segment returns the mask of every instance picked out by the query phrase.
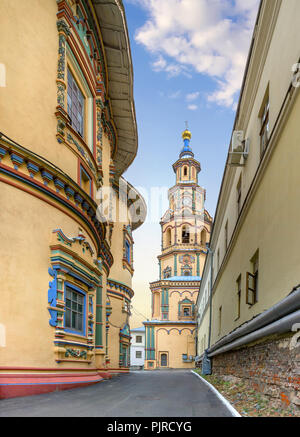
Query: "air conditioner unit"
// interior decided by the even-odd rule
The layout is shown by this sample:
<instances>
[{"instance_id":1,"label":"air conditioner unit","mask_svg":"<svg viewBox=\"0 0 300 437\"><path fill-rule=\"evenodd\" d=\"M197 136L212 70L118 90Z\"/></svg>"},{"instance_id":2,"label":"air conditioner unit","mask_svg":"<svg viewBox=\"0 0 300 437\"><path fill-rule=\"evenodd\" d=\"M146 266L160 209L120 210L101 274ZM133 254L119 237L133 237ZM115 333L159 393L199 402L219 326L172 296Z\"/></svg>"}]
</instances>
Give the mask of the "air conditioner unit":
<instances>
[{"instance_id":1,"label":"air conditioner unit","mask_svg":"<svg viewBox=\"0 0 300 437\"><path fill-rule=\"evenodd\" d=\"M244 132L242 131L234 131L233 134L232 138L231 149L229 153L229 165L234 165L241 166L245 164L240 164L241 159L242 155L245 161L248 157L250 145L250 139L245 140L244 137Z\"/></svg>"},{"instance_id":2,"label":"air conditioner unit","mask_svg":"<svg viewBox=\"0 0 300 437\"><path fill-rule=\"evenodd\" d=\"M244 132L242 131L234 131L233 133L232 142L232 146L231 153L241 153L243 152L243 148Z\"/></svg>"}]
</instances>

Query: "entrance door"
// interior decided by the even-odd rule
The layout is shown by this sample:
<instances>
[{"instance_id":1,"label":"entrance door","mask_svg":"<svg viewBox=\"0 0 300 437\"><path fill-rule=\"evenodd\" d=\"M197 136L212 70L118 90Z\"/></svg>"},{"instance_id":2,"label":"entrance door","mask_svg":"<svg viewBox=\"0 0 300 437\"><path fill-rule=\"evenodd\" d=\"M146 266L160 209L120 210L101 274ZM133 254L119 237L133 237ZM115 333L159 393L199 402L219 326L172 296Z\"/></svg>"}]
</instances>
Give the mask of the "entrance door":
<instances>
[{"instance_id":1,"label":"entrance door","mask_svg":"<svg viewBox=\"0 0 300 437\"><path fill-rule=\"evenodd\" d=\"M161 367L167 367L168 365L168 358L166 353L162 353L161 356Z\"/></svg>"}]
</instances>

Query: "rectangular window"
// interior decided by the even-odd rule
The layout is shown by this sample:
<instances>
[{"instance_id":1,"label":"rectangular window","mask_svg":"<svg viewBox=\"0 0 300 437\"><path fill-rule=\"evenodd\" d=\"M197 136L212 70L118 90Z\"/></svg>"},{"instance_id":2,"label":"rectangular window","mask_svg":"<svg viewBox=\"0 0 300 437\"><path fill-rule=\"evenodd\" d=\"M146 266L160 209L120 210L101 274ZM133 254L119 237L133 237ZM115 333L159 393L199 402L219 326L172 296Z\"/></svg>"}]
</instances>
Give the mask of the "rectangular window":
<instances>
[{"instance_id":1,"label":"rectangular window","mask_svg":"<svg viewBox=\"0 0 300 437\"><path fill-rule=\"evenodd\" d=\"M211 289L210 282L210 281L208 281L208 287L206 297L206 304L210 298Z\"/></svg>"},{"instance_id":2,"label":"rectangular window","mask_svg":"<svg viewBox=\"0 0 300 437\"><path fill-rule=\"evenodd\" d=\"M80 164L80 185L86 193L90 196L92 196L92 182L90 177L88 174Z\"/></svg>"},{"instance_id":3,"label":"rectangular window","mask_svg":"<svg viewBox=\"0 0 300 437\"><path fill-rule=\"evenodd\" d=\"M239 181L237 185L237 210L238 216L239 216L241 209L241 188L242 176L240 176Z\"/></svg>"},{"instance_id":4,"label":"rectangular window","mask_svg":"<svg viewBox=\"0 0 300 437\"><path fill-rule=\"evenodd\" d=\"M218 335L222 334L221 333L222 323L222 305L219 309L219 314L218 329Z\"/></svg>"},{"instance_id":5,"label":"rectangular window","mask_svg":"<svg viewBox=\"0 0 300 437\"><path fill-rule=\"evenodd\" d=\"M131 260L131 253L130 255L131 250L130 250L131 248L129 243L126 239L125 244L125 256L128 263L130 264Z\"/></svg>"},{"instance_id":6,"label":"rectangular window","mask_svg":"<svg viewBox=\"0 0 300 437\"><path fill-rule=\"evenodd\" d=\"M65 328L75 331L79 333L84 334L84 315L85 299L85 295L69 287L66 287L65 312Z\"/></svg>"},{"instance_id":7,"label":"rectangular window","mask_svg":"<svg viewBox=\"0 0 300 437\"><path fill-rule=\"evenodd\" d=\"M225 225L225 235L224 237L225 241L225 252L227 251L228 245L228 219Z\"/></svg>"},{"instance_id":8,"label":"rectangular window","mask_svg":"<svg viewBox=\"0 0 300 437\"><path fill-rule=\"evenodd\" d=\"M84 97L77 84L69 69L68 70L68 75L67 98L67 109L71 122L71 124L75 131L83 137L84 131Z\"/></svg>"},{"instance_id":9,"label":"rectangular window","mask_svg":"<svg viewBox=\"0 0 300 437\"><path fill-rule=\"evenodd\" d=\"M246 303L250 305L254 305L258 300L258 281L259 259L259 253L258 250L251 260L252 268L252 274L251 272L247 272L246 279Z\"/></svg>"},{"instance_id":10,"label":"rectangular window","mask_svg":"<svg viewBox=\"0 0 300 437\"><path fill-rule=\"evenodd\" d=\"M142 358L142 351L136 351L136 358Z\"/></svg>"},{"instance_id":11,"label":"rectangular window","mask_svg":"<svg viewBox=\"0 0 300 437\"><path fill-rule=\"evenodd\" d=\"M136 336L136 343L142 343L142 336Z\"/></svg>"},{"instance_id":12,"label":"rectangular window","mask_svg":"<svg viewBox=\"0 0 300 437\"><path fill-rule=\"evenodd\" d=\"M125 300L123 302L123 311L129 313L130 313L130 307L129 303Z\"/></svg>"},{"instance_id":13,"label":"rectangular window","mask_svg":"<svg viewBox=\"0 0 300 437\"><path fill-rule=\"evenodd\" d=\"M259 114L261 128L260 129L260 151L261 157L262 157L267 147L269 138L269 109L270 105L269 98L269 90L268 88Z\"/></svg>"},{"instance_id":14,"label":"rectangular window","mask_svg":"<svg viewBox=\"0 0 300 437\"><path fill-rule=\"evenodd\" d=\"M220 264L220 249L218 249L217 254L217 269L219 272Z\"/></svg>"},{"instance_id":15,"label":"rectangular window","mask_svg":"<svg viewBox=\"0 0 300 437\"><path fill-rule=\"evenodd\" d=\"M237 286L237 319L239 319L241 314L241 275L240 275L236 282Z\"/></svg>"},{"instance_id":16,"label":"rectangular window","mask_svg":"<svg viewBox=\"0 0 300 437\"><path fill-rule=\"evenodd\" d=\"M189 307L184 307L183 310L183 314L185 317L189 317L191 314L191 308Z\"/></svg>"}]
</instances>

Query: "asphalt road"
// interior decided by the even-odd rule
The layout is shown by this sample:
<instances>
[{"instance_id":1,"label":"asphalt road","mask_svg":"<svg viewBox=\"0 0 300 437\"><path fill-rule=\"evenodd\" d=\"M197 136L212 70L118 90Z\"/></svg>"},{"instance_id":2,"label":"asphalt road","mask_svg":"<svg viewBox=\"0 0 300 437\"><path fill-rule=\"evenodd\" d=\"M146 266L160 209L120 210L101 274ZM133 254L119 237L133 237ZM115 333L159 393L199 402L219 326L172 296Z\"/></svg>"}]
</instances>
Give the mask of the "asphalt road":
<instances>
[{"instance_id":1,"label":"asphalt road","mask_svg":"<svg viewBox=\"0 0 300 437\"><path fill-rule=\"evenodd\" d=\"M39 416L46 417L159 417L232 417L231 413L211 390L207 385L189 371L169 371L165 370L152 372L142 371L132 372L126 375L116 376L112 379L87 387L21 398L16 398L4 400L0 400L0 417L22 417L26 416L35 417Z\"/></svg>"}]
</instances>

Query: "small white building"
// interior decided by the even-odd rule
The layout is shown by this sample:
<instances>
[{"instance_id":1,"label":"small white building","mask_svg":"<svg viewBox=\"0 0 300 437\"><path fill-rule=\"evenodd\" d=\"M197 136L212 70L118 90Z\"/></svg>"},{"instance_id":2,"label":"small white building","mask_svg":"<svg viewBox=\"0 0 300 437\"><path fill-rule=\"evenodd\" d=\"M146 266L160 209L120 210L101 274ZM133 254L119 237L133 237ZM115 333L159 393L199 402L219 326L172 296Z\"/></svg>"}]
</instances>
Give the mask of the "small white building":
<instances>
[{"instance_id":1,"label":"small white building","mask_svg":"<svg viewBox=\"0 0 300 437\"><path fill-rule=\"evenodd\" d=\"M131 368L137 368L141 369L144 367L145 353L145 327L141 327L139 328L135 328L130 331L131 339L130 360L130 364Z\"/></svg>"}]
</instances>

